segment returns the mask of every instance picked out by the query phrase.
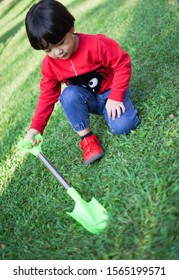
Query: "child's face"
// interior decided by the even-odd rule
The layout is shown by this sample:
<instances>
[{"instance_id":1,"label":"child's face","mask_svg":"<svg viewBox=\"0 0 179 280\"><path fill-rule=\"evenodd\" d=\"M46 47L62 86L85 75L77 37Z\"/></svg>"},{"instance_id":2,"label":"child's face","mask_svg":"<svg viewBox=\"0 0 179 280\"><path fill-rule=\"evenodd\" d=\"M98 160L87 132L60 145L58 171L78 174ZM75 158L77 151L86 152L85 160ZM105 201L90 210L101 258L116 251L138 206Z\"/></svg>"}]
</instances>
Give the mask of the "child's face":
<instances>
[{"instance_id":1,"label":"child's face","mask_svg":"<svg viewBox=\"0 0 179 280\"><path fill-rule=\"evenodd\" d=\"M73 35L74 29L72 28L59 43L55 45L51 45L49 49L44 50L47 55L51 57L51 58L64 60L68 59L77 48L78 44L78 40L76 35L74 33Z\"/></svg>"}]
</instances>

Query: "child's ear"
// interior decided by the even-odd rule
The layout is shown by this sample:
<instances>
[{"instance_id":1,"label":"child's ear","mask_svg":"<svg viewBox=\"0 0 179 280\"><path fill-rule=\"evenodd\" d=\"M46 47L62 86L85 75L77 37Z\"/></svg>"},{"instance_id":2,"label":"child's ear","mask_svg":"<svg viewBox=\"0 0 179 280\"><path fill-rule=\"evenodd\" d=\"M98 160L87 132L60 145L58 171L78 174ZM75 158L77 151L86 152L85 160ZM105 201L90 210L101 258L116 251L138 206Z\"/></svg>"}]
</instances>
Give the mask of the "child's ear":
<instances>
[{"instance_id":1,"label":"child's ear","mask_svg":"<svg viewBox=\"0 0 179 280\"><path fill-rule=\"evenodd\" d=\"M75 31L74 27L72 27L69 32L72 33L76 32Z\"/></svg>"}]
</instances>

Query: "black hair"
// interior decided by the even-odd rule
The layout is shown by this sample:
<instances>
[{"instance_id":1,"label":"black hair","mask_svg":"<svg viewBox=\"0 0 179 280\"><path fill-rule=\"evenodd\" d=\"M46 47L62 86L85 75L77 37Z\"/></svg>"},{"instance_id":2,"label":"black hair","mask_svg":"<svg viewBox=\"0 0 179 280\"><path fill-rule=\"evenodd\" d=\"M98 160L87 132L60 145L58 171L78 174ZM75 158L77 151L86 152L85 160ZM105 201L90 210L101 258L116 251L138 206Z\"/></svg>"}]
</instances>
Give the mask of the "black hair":
<instances>
[{"instance_id":1,"label":"black hair","mask_svg":"<svg viewBox=\"0 0 179 280\"><path fill-rule=\"evenodd\" d=\"M25 21L25 25L28 38L32 47L37 50L43 49L48 49L50 45L54 45L60 42L64 37L71 29L74 25L75 19L67 9L66 7L59 2L54 0L42 0L31 7L26 16Z\"/></svg>"}]
</instances>

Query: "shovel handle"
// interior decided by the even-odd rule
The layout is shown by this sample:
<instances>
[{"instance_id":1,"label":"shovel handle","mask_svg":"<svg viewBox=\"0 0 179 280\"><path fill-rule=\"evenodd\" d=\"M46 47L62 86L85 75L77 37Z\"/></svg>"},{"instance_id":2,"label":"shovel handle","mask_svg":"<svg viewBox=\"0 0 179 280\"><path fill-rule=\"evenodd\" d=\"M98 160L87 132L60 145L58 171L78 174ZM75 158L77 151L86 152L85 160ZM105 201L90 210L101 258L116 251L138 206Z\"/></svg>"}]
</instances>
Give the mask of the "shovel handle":
<instances>
[{"instance_id":1,"label":"shovel handle","mask_svg":"<svg viewBox=\"0 0 179 280\"><path fill-rule=\"evenodd\" d=\"M64 187L67 191L70 187L71 188L67 181L63 178L63 177L56 169L52 164L43 154L44 153L39 152L41 153L38 153L37 155L41 160L44 164L52 173L57 179Z\"/></svg>"},{"instance_id":2,"label":"shovel handle","mask_svg":"<svg viewBox=\"0 0 179 280\"><path fill-rule=\"evenodd\" d=\"M41 141L38 145L36 144L37 145L32 145L32 143L29 139L25 138L22 140L18 142L18 147L22 150L26 152L28 152L36 156L37 158L38 152L39 154L42 150L41 146L42 146L43 139L42 135L38 133L38 134L35 135L34 139L37 140L35 139L40 139Z\"/></svg>"}]
</instances>

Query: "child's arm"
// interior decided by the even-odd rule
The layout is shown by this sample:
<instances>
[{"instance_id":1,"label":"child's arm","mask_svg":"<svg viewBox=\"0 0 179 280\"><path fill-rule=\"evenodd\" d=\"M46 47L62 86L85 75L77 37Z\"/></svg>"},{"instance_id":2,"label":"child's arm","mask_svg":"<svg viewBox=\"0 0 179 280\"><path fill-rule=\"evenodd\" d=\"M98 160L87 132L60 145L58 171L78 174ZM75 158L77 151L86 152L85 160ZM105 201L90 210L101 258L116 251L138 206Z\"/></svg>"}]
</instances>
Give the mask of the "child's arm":
<instances>
[{"instance_id":1,"label":"child's arm","mask_svg":"<svg viewBox=\"0 0 179 280\"><path fill-rule=\"evenodd\" d=\"M32 141L34 144L39 141L38 140L34 140L34 136L38 133L42 134L53 111L55 104L58 100L61 90L61 85L54 75L53 72L48 73L49 65L45 62L47 61L43 61L42 68L42 78L40 84L41 93L38 100L34 114L34 115L31 122L30 129L27 134L26 137Z\"/></svg>"},{"instance_id":2,"label":"child's arm","mask_svg":"<svg viewBox=\"0 0 179 280\"><path fill-rule=\"evenodd\" d=\"M99 45L98 47L99 59L105 67L109 69L110 67L113 71L113 78L110 95L109 94L109 99L115 100L116 101L123 102L124 100L124 94L127 89L128 89L132 70L130 57L127 52L124 51L116 41L103 35L99 35Z\"/></svg>"},{"instance_id":3,"label":"child's arm","mask_svg":"<svg viewBox=\"0 0 179 280\"><path fill-rule=\"evenodd\" d=\"M123 103L124 99L124 94L127 89L129 86L130 79L131 73L131 63L130 56L123 50L121 48L117 42L112 39L107 37L103 35L99 35L99 47L98 45L99 53L99 58L102 62L105 67L114 69L113 70L113 75L114 75L110 94L106 104L106 107L109 117L116 118L116 116L120 117L121 113L126 111Z\"/></svg>"}]
</instances>

